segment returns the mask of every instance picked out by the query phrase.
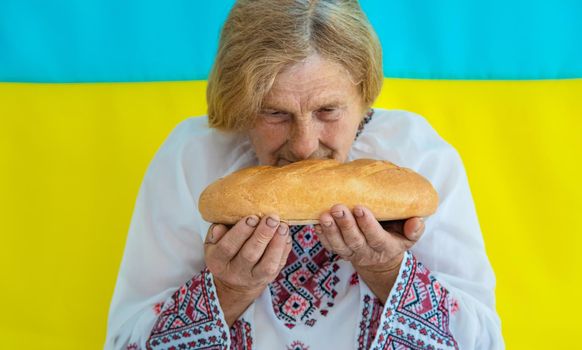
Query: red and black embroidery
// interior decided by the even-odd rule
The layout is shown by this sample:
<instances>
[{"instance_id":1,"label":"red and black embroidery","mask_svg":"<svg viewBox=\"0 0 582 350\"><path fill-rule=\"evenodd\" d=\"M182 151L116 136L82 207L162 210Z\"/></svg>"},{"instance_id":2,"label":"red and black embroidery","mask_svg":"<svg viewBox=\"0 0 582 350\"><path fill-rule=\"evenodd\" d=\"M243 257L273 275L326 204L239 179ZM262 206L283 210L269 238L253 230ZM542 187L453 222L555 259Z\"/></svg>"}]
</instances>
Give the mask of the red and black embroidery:
<instances>
[{"instance_id":1,"label":"red and black embroidery","mask_svg":"<svg viewBox=\"0 0 582 350\"><path fill-rule=\"evenodd\" d=\"M213 349L225 349L228 341L227 327L223 320L219 318L220 312L218 301L213 285L212 278L210 272L206 269L189 281L177 291L173 295L163 306L159 317L154 326L146 345L148 349L192 349L196 348Z\"/></svg>"},{"instance_id":2,"label":"red and black embroidery","mask_svg":"<svg viewBox=\"0 0 582 350\"><path fill-rule=\"evenodd\" d=\"M309 350L309 346L306 346L303 342L296 340L297 341L293 341L290 345L287 346L287 350Z\"/></svg>"},{"instance_id":3,"label":"red and black embroidery","mask_svg":"<svg viewBox=\"0 0 582 350\"><path fill-rule=\"evenodd\" d=\"M313 225L291 226L290 230L293 240L293 246L286 265L275 280L269 286L272 297L274 311L277 317L284 322L288 328L292 328L300 322L312 327L316 322L317 314L326 316L333 305L337 292L334 288L339 281L336 273L339 268L337 255L331 254L324 249L315 232Z\"/></svg>"},{"instance_id":4,"label":"red and black embroidery","mask_svg":"<svg viewBox=\"0 0 582 350\"><path fill-rule=\"evenodd\" d=\"M251 334L251 324L242 318L234 322L230 329L230 337L231 341L230 348L232 350L251 350L253 347L253 342Z\"/></svg>"},{"instance_id":5,"label":"red and black embroidery","mask_svg":"<svg viewBox=\"0 0 582 350\"><path fill-rule=\"evenodd\" d=\"M405 264L399 280L393 289L383 312L382 322L377 335L377 345L372 349L458 349L458 345L449 329L449 316L456 303L447 290L431 275L429 270L420 263L411 253L407 252L405 258Z\"/></svg>"},{"instance_id":6,"label":"red and black embroidery","mask_svg":"<svg viewBox=\"0 0 582 350\"><path fill-rule=\"evenodd\" d=\"M163 304L163 302L158 302L160 303L156 303L153 307L153 311L156 316L159 316L161 312Z\"/></svg>"},{"instance_id":7,"label":"red and black embroidery","mask_svg":"<svg viewBox=\"0 0 582 350\"><path fill-rule=\"evenodd\" d=\"M349 282L350 286L355 286L359 284L359 277L357 273L358 272L354 272L351 277Z\"/></svg>"},{"instance_id":8,"label":"red and black embroidery","mask_svg":"<svg viewBox=\"0 0 582 350\"><path fill-rule=\"evenodd\" d=\"M359 325L358 348L360 350L365 350L369 349L375 337L381 318L384 307L381 303L378 298L368 295L364 295L363 300L362 318Z\"/></svg>"},{"instance_id":9,"label":"red and black embroidery","mask_svg":"<svg viewBox=\"0 0 582 350\"><path fill-rule=\"evenodd\" d=\"M363 131L365 126L372 118L374 113L374 109L371 108L367 111L366 115L360 123L356 134L355 139L357 139Z\"/></svg>"}]
</instances>

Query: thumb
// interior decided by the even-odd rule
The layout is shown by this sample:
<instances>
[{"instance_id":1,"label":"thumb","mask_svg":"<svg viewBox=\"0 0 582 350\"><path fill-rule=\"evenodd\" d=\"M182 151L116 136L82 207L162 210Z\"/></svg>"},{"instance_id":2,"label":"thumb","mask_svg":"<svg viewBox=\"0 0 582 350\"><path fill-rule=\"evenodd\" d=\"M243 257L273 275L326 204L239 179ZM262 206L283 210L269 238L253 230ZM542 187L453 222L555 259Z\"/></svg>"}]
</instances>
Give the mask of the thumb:
<instances>
[{"instance_id":1,"label":"thumb","mask_svg":"<svg viewBox=\"0 0 582 350\"><path fill-rule=\"evenodd\" d=\"M405 223L403 232L405 237L409 240L413 242L418 241L424 232L425 226L423 217L414 217L409 219Z\"/></svg>"}]
</instances>

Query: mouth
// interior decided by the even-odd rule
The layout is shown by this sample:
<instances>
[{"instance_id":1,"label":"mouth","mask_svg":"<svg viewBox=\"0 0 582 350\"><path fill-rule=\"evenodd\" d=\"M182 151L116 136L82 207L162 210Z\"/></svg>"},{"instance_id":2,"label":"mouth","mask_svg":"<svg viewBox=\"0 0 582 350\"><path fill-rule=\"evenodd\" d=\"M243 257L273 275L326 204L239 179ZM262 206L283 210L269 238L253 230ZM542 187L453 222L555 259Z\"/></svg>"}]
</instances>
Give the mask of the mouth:
<instances>
[{"instance_id":1,"label":"mouth","mask_svg":"<svg viewBox=\"0 0 582 350\"><path fill-rule=\"evenodd\" d=\"M284 158L278 158L276 164L278 166L282 166L287 165L298 161L300 160L296 160L292 161ZM326 156L319 158L308 158L311 159L334 159L333 156L329 155L331 156Z\"/></svg>"},{"instance_id":2,"label":"mouth","mask_svg":"<svg viewBox=\"0 0 582 350\"><path fill-rule=\"evenodd\" d=\"M283 166L289 164L293 163L292 162L288 160L283 158L279 158L276 164L278 166Z\"/></svg>"}]
</instances>

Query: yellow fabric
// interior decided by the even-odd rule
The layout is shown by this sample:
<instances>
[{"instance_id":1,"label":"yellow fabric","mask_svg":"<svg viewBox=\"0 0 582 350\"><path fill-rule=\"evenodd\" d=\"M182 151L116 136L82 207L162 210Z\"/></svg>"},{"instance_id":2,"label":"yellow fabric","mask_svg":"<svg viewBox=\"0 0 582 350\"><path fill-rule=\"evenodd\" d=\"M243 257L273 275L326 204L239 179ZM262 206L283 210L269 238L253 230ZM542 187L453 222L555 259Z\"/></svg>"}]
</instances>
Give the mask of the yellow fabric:
<instances>
[{"instance_id":1,"label":"yellow fabric","mask_svg":"<svg viewBox=\"0 0 582 350\"><path fill-rule=\"evenodd\" d=\"M0 347L28 349L101 349L104 340L107 313L138 188L147 165L161 143L175 125L187 116L205 114L205 82L173 82L169 83L64 84L0 84L0 267L0 293L3 303L0 325ZM575 335L582 307L578 298L582 284L579 280L582 261L579 251L582 240L580 219L582 191L577 173L582 147L580 112L582 108L582 80L540 81L448 81L387 79L377 106L410 110L424 115L442 136L456 147L464 159L489 254L497 276L498 308L508 349L571 348L578 345Z\"/></svg>"}]
</instances>

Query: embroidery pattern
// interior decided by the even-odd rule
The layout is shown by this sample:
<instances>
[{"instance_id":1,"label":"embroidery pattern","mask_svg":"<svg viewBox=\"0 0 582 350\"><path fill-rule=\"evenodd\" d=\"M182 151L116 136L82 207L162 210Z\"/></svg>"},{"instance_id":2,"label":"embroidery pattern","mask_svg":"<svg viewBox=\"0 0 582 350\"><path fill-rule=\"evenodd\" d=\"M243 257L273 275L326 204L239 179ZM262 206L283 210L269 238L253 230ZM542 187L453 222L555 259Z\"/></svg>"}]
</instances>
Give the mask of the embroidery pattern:
<instances>
[{"instance_id":1,"label":"embroidery pattern","mask_svg":"<svg viewBox=\"0 0 582 350\"><path fill-rule=\"evenodd\" d=\"M159 317L146 344L148 349L170 349L193 348L216 349L226 349L225 345L228 340L227 327L221 319L216 317L220 312L218 301L213 285L212 278L210 272L206 269L189 281L177 291L173 295L163 306Z\"/></svg>"},{"instance_id":2,"label":"embroidery pattern","mask_svg":"<svg viewBox=\"0 0 582 350\"><path fill-rule=\"evenodd\" d=\"M377 336L379 344L386 344L382 349L458 349L458 344L450 332L449 327L449 313L455 303L447 290L431 275L429 270L420 263L411 253L407 251L405 259L405 265L400 282L395 287L395 291L389 301L389 305L384 312L384 320ZM376 345L375 350L381 348Z\"/></svg>"},{"instance_id":3,"label":"embroidery pattern","mask_svg":"<svg viewBox=\"0 0 582 350\"><path fill-rule=\"evenodd\" d=\"M364 118L360 123L356 134L355 139L357 139L363 131L364 130L364 126L372 119L374 113L374 109L370 108L367 112L365 117Z\"/></svg>"},{"instance_id":4,"label":"embroidery pattern","mask_svg":"<svg viewBox=\"0 0 582 350\"><path fill-rule=\"evenodd\" d=\"M163 306L163 302L158 302L160 303L156 303L153 307L153 311L156 316L159 316L161 312Z\"/></svg>"},{"instance_id":5,"label":"embroidery pattern","mask_svg":"<svg viewBox=\"0 0 582 350\"><path fill-rule=\"evenodd\" d=\"M350 286L355 286L359 284L359 277L357 273L358 272L354 272L351 277L349 282Z\"/></svg>"},{"instance_id":6,"label":"embroidery pattern","mask_svg":"<svg viewBox=\"0 0 582 350\"><path fill-rule=\"evenodd\" d=\"M364 300L364 306L362 310L362 318L359 325L360 330L358 338L358 350L365 350L369 349L375 337L381 318L383 310L383 306L380 302L378 298L368 295L364 295L363 302Z\"/></svg>"},{"instance_id":7,"label":"embroidery pattern","mask_svg":"<svg viewBox=\"0 0 582 350\"><path fill-rule=\"evenodd\" d=\"M275 280L269 286L272 297L273 309L278 319L282 320L288 328L292 329L299 321L311 327L316 323L317 309L320 315L326 316L333 305L337 292L334 288L340 280L335 274L339 268L337 255L331 254L324 249L315 232L313 225L305 225L303 226L290 226L290 233L293 239L292 248L286 265Z\"/></svg>"},{"instance_id":8,"label":"embroidery pattern","mask_svg":"<svg viewBox=\"0 0 582 350\"><path fill-rule=\"evenodd\" d=\"M293 341L288 347L287 345L287 350L309 350L309 346L306 346L303 342L296 340L297 341Z\"/></svg>"},{"instance_id":9,"label":"embroidery pattern","mask_svg":"<svg viewBox=\"0 0 582 350\"><path fill-rule=\"evenodd\" d=\"M253 344L251 333L251 324L242 318L234 322L234 323L230 329L230 336L231 340L230 349L233 350L252 350Z\"/></svg>"}]
</instances>

